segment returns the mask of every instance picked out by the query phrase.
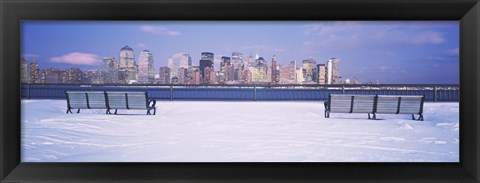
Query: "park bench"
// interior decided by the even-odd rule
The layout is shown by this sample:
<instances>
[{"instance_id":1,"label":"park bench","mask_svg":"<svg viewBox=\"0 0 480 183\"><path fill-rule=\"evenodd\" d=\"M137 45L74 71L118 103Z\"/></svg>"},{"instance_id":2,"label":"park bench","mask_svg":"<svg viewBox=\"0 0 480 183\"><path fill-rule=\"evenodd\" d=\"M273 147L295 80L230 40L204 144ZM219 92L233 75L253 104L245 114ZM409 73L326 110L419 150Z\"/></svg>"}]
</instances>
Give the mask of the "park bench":
<instances>
[{"instance_id":1,"label":"park bench","mask_svg":"<svg viewBox=\"0 0 480 183\"><path fill-rule=\"evenodd\" d=\"M152 113L149 111L153 110L153 115L155 115L156 111L156 100L150 99L148 99L148 93L146 92L129 92L109 91L105 91L106 99L108 102L108 109L106 113L111 114L110 110L115 109L114 115L115 114L117 114L117 110L120 109L146 109L147 111L147 115L149 115Z\"/></svg>"},{"instance_id":2,"label":"park bench","mask_svg":"<svg viewBox=\"0 0 480 183\"><path fill-rule=\"evenodd\" d=\"M376 95L349 95L335 94L331 94L326 102L324 103L325 107L325 117L328 118L330 117L330 113L368 113L368 119L371 119L370 114L374 114L375 99Z\"/></svg>"},{"instance_id":3,"label":"park bench","mask_svg":"<svg viewBox=\"0 0 480 183\"><path fill-rule=\"evenodd\" d=\"M115 115L118 109L147 109L147 115L151 114L150 110L153 110L153 116L156 112L156 100L148 99L148 95L147 92L118 92L96 91L66 91L67 105L67 113L72 113L71 109L78 109L76 113L80 113L80 109L106 109L106 114L111 114L110 110L115 109Z\"/></svg>"},{"instance_id":4,"label":"park bench","mask_svg":"<svg viewBox=\"0 0 480 183\"><path fill-rule=\"evenodd\" d=\"M78 109L77 112L78 114L80 111L80 109L107 109L107 104L105 100L105 93L101 91L66 91L67 105L67 112L65 113L72 113L71 109Z\"/></svg>"},{"instance_id":5,"label":"park bench","mask_svg":"<svg viewBox=\"0 0 480 183\"><path fill-rule=\"evenodd\" d=\"M368 113L368 119L376 119L376 114L412 114L412 120L416 120L423 121L423 110L424 96L400 96L378 95L353 95L331 94L328 99L329 100L324 102L325 108L325 118L329 118L331 113ZM415 119L415 115L419 115L419 117ZM370 114L374 115L371 118Z\"/></svg>"}]
</instances>

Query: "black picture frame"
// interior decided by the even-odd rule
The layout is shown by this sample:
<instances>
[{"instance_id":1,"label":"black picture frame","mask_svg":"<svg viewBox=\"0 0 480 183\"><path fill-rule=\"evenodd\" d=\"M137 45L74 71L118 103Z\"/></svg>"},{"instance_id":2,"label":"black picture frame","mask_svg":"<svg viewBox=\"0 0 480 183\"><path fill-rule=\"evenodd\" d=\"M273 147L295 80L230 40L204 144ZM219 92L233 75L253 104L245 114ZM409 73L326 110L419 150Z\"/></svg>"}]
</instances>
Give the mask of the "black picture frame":
<instances>
[{"instance_id":1,"label":"black picture frame","mask_svg":"<svg viewBox=\"0 0 480 183\"><path fill-rule=\"evenodd\" d=\"M321 0L241 0L163 0L159 1L145 0L117 0L113 1L103 0L0 0L1 27L0 72L0 182L140 182L144 181L153 182L478 182L480 173L479 145L479 95L480 9L479 0ZM456 20L460 22L460 163L20 163L20 65L20 24L22 20Z\"/></svg>"}]
</instances>

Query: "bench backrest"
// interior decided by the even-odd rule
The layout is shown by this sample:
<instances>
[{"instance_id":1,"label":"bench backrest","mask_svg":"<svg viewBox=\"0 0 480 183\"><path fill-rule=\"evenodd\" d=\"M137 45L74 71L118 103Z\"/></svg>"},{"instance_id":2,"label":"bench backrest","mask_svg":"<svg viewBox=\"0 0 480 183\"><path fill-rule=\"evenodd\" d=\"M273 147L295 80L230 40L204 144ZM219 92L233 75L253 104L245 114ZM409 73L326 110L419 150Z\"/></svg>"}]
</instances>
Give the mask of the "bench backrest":
<instances>
[{"instance_id":1,"label":"bench backrest","mask_svg":"<svg viewBox=\"0 0 480 183\"><path fill-rule=\"evenodd\" d=\"M108 103L109 108L114 109L146 109L147 107L147 103L148 97L146 92L105 92L107 97Z\"/></svg>"},{"instance_id":2,"label":"bench backrest","mask_svg":"<svg viewBox=\"0 0 480 183\"><path fill-rule=\"evenodd\" d=\"M104 92L102 91L87 91L89 92L84 92L87 94L88 98L88 105L90 109L105 109L107 108L106 97Z\"/></svg>"},{"instance_id":3,"label":"bench backrest","mask_svg":"<svg viewBox=\"0 0 480 183\"><path fill-rule=\"evenodd\" d=\"M374 109L375 95L346 95L336 94L333 94L329 95L329 108L331 112L346 113L373 113Z\"/></svg>"},{"instance_id":4,"label":"bench backrest","mask_svg":"<svg viewBox=\"0 0 480 183\"><path fill-rule=\"evenodd\" d=\"M424 96L392 96L378 95L377 102L376 110L375 113L396 114L421 114L423 111Z\"/></svg>"},{"instance_id":5,"label":"bench backrest","mask_svg":"<svg viewBox=\"0 0 480 183\"><path fill-rule=\"evenodd\" d=\"M87 99L85 92L81 91L66 91L67 103L68 107L71 108L79 109L84 108L88 108Z\"/></svg>"}]
</instances>

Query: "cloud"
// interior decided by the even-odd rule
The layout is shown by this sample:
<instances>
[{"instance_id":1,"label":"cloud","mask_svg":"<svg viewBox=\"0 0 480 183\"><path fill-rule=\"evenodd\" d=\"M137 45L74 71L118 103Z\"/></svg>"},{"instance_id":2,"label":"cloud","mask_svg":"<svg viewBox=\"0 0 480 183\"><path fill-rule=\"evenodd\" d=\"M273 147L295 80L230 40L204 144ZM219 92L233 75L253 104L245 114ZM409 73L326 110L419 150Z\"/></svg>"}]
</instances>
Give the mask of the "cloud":
<instances>
[{"instance_id":1,"label":"cloud","mask_svg":"<svg viewBox=\"0 0 480 183\"><path fill-rule=\"evenodd\" d=\"M141 26L140 29L141 31L150 33L158 35L176 36L181 35L181 33L176 31L173 31L163 27L147 25L143 25L145 26Z\"/></svg>"},{"instance_id":2,"label":"cloud","mask_svg":"<svg viewBox=\"0 0 480 183\"><path fill-rule=\"evenodd\" d=\"M51 58L50 61L56 63L63 63L77 65L97 65L101 63L101 60L99 56L94 54L78 52L72 52L62 56L56 57Z\"/></svg>"},{"instance_id":3,"label":"cloud","mask_svg":"<svg viewBox=\"0 0 480 183\"><path fill-rule=\"evenodd\" d=\"M432 31L427 31L415 36L413 36L412 40L409 40L414 44L440 44L446 41L445 40L445 39L441 33Z\"/></svg>"},{"instance_id":4,"label":"cloud","mask_svg":"<svg viewBox=\"0 0 480 183\"><path fill-rule=\"evenodd\" d=\"M137 43L137 47L143 48L147 48L148 46L144 43Z\"/></svg>"},{"instance_id":5,"label":"cloud","mask_svg":"<svg viewBox=\"0 0 480 183\"><path fill-rule=\"evenodd\" d=\"M336 47L340 46L344 48L348 46L361 47L372 45L393 45L391 44L416 45L441 44L447 41L443 34L439 31L442 27L426 24L425 25L412 22L373 22L337 21L335 22L322 22L305 25L303 28L303 34L305 37L304 46Z\"/></svg>"}]
</instances>

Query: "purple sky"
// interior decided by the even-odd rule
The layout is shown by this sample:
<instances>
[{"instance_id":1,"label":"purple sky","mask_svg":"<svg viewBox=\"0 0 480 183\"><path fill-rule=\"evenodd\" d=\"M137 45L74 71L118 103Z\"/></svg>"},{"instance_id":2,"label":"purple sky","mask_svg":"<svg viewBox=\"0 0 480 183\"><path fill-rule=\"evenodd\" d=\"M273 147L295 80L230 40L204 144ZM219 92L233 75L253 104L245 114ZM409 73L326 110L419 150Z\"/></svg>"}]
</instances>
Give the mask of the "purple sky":
<instances>
[{"instance_id":1,"label":"purple sky","mask_svg":"<svg viewBox=\"0 0 480 183\"><path fill-rule=\"evenodd\" d=\"M371 21L229 21L23 21L22 26L22 54L29 62L34 58L39 62L40 68L66 68L77 67L83 69L95 69L100 67L102 58L106 56L113 56L118 59L120 49L126 45L133 47L137 60L139 52L145 49L152 51L155 62L156 73L161 65L165 67L169 56L177 57L181 52L190 54L194 65L198 65L201 52L214 52L218 71L220 56L231 56L232 52L242 52L245 56L258 54L270 62L272 56L276 55L278 63L285 64L295 60L299 67L303 59L314 58L319 63L326 63L329 58L335 57L340 59L340 75L347 79L355 77L364 82L379 80L382 83L445 83L452 84L459 83L459 21L391 21L387 22Z\"/></svg>"}]
</instances>

